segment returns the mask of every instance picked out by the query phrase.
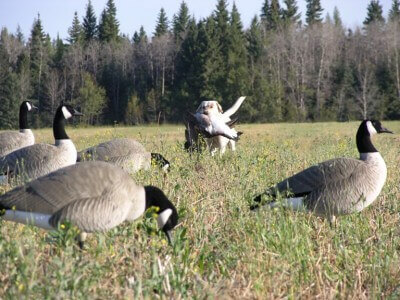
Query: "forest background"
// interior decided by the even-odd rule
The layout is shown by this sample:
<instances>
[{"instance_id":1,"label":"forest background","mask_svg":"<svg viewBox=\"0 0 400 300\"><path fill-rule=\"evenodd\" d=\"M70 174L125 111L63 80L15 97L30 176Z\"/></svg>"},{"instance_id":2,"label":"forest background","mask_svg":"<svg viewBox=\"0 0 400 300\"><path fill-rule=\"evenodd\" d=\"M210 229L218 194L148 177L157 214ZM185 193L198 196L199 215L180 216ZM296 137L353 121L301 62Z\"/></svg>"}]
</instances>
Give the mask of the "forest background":
<instances>
[{"instance_id":1,"label":"forest background","mask_svg":"<svg viewBox=\"0 0 400 300\"><path fill-rule=\"evenodd\" d=\"M3 26L0 37L0 129L17 127L19 106L22 100L31 99L40 108L40 114L33 117L35 127L50 126L56 108L61 101L77 106L85 115L79 122L90 125L161 123L182 123L186 110L194 111L201 100L216 99L226 108L242 95L248 96L240 111L240 121L246 122L348 121L365 118L400 119L400 0L393 0L389 14L385 17L379 0L370 1L362 27L348 28L344 26L337 8L332 15L325 14L319 0L308 0L304 22L295 0L264 0L259 14L254 17L249 28L244 30L239 11L234 3L230 11L226 0L218 0L214 11L208 17L197 20L191 15L188 5L182 1L179 10L170 21L161 7L154 32L146 33L142 27L131 36L120 32L115 0L107 0L101 16L96 16L92 4L89 0L82 18L75 13L65 41L58 37L52 38L46 33L39 15L34 19L30 35L25 37L19 27L14 34Z\"/></svg>"}]
</instances>

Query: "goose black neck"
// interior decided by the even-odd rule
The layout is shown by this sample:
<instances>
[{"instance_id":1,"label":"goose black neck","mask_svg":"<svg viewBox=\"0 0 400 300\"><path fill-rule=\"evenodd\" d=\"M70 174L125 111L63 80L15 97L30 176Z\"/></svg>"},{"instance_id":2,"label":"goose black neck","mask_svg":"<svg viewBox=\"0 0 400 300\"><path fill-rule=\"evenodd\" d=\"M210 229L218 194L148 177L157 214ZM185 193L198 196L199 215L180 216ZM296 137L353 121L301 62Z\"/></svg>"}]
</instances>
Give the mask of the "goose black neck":
<instances>
[{"instance_id":1,"label":"goose black neck","mask_svg":"<svg viewBox=\"0 0 400 300\"><path fill-rule=\"evenodd\" d=\"M25 103L25 102L21 104L19 114L19 129L28 129L28 119L27 114L28 116L28 109Z\"/></svg>"},{"instance_id":2,"label":"goose black neck","mask_svg":"<svg viewBox=\"0 0 400 300\"><path fill-rule=\"evenodd\" d=\"M372 143L370 133L369 133L366 125L364 121L360 126L357 132L356 139L357 146L359 153L369 153L378 152L378 150L376 149Z\"/></svg>"},{"instance_id":3,"label":"goose black neck","mask_svg":"<svg viewBox=\"0 0 400 300\"><path fill-rule=\"evenodd\" d=\"M165 166L170 164L168 160L160 154L158 153L151 153L151 156L152 160L156 163L162 168Z\"/></svg>"},{"instance_id":4,"label":"goose black neck","mask_svg":"<svg viewBox=\"0 0 400 300\"><path fill-rule=\"evenodd\" d=\"M65 127L65 119L63 114L61 108L58 108L55 115L53 123L53 133L55 140L69 139L68 135L66 134Z\"/></svg>"},{"instance_id":5,"label":"goose black neck","mask_svg":"<svg viewBox=\"0 0 400 300\"><path fill-rule=\"evenodd\" d=\"M171 229L177 224L178 220L178 215L177 211L175 207L172 203L160 189L156 187L152 186L145 186L146 200L146 205L145 207L146 211L149 207L153 206L158 207L161 209L157 212L160 213L167 209L171 209L172 210L172 214L170 218L172 224L170 224L171 228L167 230Z\"/></svg>"}]
</instances>

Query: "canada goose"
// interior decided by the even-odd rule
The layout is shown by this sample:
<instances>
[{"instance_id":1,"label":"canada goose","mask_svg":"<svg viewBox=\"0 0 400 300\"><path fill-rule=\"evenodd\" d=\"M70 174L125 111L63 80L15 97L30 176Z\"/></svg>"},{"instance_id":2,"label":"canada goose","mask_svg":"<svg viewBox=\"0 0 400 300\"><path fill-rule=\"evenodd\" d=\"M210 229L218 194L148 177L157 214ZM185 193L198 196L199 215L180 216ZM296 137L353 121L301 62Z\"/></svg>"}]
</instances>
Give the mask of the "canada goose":
<instances>
[{"instance_id":1,"label":"canada goose","mask_svg":"<svg viewBox=\"0 0 400 300\"><path fill-rule=\"evenodd\" d=\"M228 127L234 124L237 120L225 122L216 115L208 115L204 113L198 113L194 114L189 112L187 116L190 124L197 131L203 135L204 137L209 138L216 136L223 136L227 138L232 140L237 141L242 132L237 132L235 129Z\"/></svg>"},{"instance_id":2,"label":"canada goose","mask_svg":"<svg viewBox=\"0 0 400 300\"><path fill-rule=\"evenodd\" d=\"M360 160L349 158L338 158L326 161L302 171L286 179L279 183L274 187L267 190L264 194L268 195L275 200L278 194L288 195L290 197L283 200L281 205L296 210L302 210L304 209L312 211L318 215L328 217L331 222L334 221L336 216L348 214L361 211L370 205L378 196L385 183L387 172L386 165L382 157L373 145L370 137L377 133L394 133L383 127L379 121L371 120L364 120L359 127L356 137L357 148L360 154ZM258 208L261 204L262 193L253 200L257 203L250 208L252 209ZM279 202L273 202L268 204L271 207L279 206Z\"/></svg>"},{"instance_id":3,"label":"canada goose","mask_svg":"<svg viewBox=\"0 0 400 300\"><path fill-rule=\"evenodd\" d=\"M0 174L12 176L22 175L28 179L34 179L49 173L60 168L71 165L76 163L77 153L76 148L65 132L65 120L66 120L74 116L81 116L82 114L74 109L72 106L62 104L57 108L53 123L53 132L55 140L55 145L45 144L35 144L12 152L0 159Z\"/></svg>"},{"instance_id":4,"label":"canada goose","mask_svg":"<svg viewBox=\"0 0 400 300\"><path fill-rule=\"evenodd\" d=\"M37 109L37 107L33 105L33 103L29 101L23 101L20 106L19 115L19 131L9 131L0 133L0 157L4 156L14 151L27 146L33 145L35 141L34 135L28 125L28 112L30 112Z\"/></svg>"},{"instance_id":5,"label":"canada goose","mask_svg":"<svg viewBox=\"0 0 400 300\"><path fill-rule=\"evenodd\" d=\"M169 161L164 158L161 154L147 152L142 144L132 139L122 138L120 139L116 139L99 144L99 145L88 148L79 152L77 160L79 161L88 160L94 160L110 162L120 166L130 173L134 173L140 169L148 169L151 165L152 161L159 165L162 169L166 171L169 169L170 165Z\"/></svg>"},{"instance_id":6,"label":"canada goose","mask_svg":"<svg viewBox=\"0 0 400 300\"><path fill-rule=\"evenodd\" d=\"M78 238L82 247L87 233L109 230L125 221L132 221L140 217L147 208L154 206L159 208L157 222L159 227L171 241L170 231L177 225L178 219L177 210L161 190L156 187L150 186L143 187L136 184L127 172L115 165L104 162L81 162L80 163L60 169L14 189L0 196L0 210L3 210L3 219L20 223L34 225L49 230L55 229L60 222L68 221L79 228L82 232Z\"/></svg>"}]
</instances>

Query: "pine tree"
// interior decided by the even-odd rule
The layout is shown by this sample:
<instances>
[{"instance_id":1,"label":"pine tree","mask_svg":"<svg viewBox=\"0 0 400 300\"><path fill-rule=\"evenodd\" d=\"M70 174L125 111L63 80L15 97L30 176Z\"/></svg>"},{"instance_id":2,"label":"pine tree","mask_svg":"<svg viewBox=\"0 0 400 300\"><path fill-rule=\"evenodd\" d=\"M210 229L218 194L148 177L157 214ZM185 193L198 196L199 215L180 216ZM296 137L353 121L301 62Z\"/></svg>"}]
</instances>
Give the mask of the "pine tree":
<instances>
[{"instance_id":1,"label":"pine tree","mask_svg":"<svg viewBox=\"0 0 400 300\"><path fill-rule=\"evenodd\" d=\"M225 105L230 104L239 96L246 94L247 80L248 76L246 40L243 31L243 27L240 16L240 15L234 2L233 4L230 19L229 37L228 57L226 64L226 89L224 97Z\"/></svg>"},{"instance_id":2,"label":"pine tree","mask_svg":"<svg viewBox=\"0 0 400 300\"><path fill-rule=\"evenodd\" d=\"M98 32L97 21L94 10L91 0L89 0L86 9L86 14L83 20L83 28L85 41L89 41L95 39L97 36Z\"/></svg>"},{"instance_id":3,"label":"pine tree","mask_svg":"<svg viewBox=\"0 0 400 300\"><path fill-rule=\"evenodd\" d=\"M154 36L159 37L167 33L168 31L168 19L165 12L164 8L161 8L158 17L157 24L155 29Z\"/></svg>"},{"instance_id":4,"label":"pine tree","mask_svg":"<svg viewBox=\"0 0 400 300\"><path fill-rule=\"evenodd\" d=\"M186 31L189 21L189 10L187 4L183 1L180 6L180 7L179 11L177 15L174 15L173 22L173 32L175 39L175 40L179 40L182 41L182 34Z\"/></svg>"},{"instance_id":5,"label":"pine tree","mask_svg":"<svg viewBox=\"0 0 400 300\"><path fill-rule=\"evenodd\" d=\"M19 105L22 100L18 92L18 75L14 71L14 67L9 57L11 53L7 50L5 45L7 44L6 40L10 40L12 38L5 27L1 28L0 41L0 128L16 128L18 121L18 109Z\"/></svg>"},{"instance_id":6,"label":"pine tree","mask_svg":"<svg viewBox=\"0 0 400 300\"><path fill-rule=\"evenodd\" d=\"M268 28L272 30L275 30L280 27L282 19L282 12L280 7L279 0L271 0L270 8L269 11L269 15L267 18Z\"/></svg>"},{"instance_id":7,"label":"pine tree","mask_svg":"<svg viewBox=\"0 0 400 300\"><path fill-rule=\"evenodd\" d=\"M372 23L384 23L383 10L383 9L380 3L379 4L379 0L371 0L367 8L367 16L363 23L364 25L368 25Z\"/></svg>"},{"instance_id":8,"label":"pine tree","mask_svg":"<svg viewBox=\"0 0 400 300\"><path fill-rule=\"evenodd\" d=\"M342 27L343 23L342 22L338 8L335 5L333 13L333 20L336 27Z\"/></svg>"},{"instance_id":9,"label":"pine tree","mask_svg":"<svg viewBox=\"0 0 400 300\"><path fill-rule=\"evenodd\" d=\"M79 21L77 12L75 10L72 26L68 29L69 37L67 40L70 44L81 43L83 39L83 30L81 25Z\"/></svg>"},{"instance_id":10,"label":"pine tree","mask_svg":"<svg viewBox=\"0 0 400 300\"><path fill-rule=\"evenodd\" d=\"M66 47L63 42L63 41L59 36L57 33L57 37L55 43L55 52L53 58L53 63L55 67L61 68L63 64L62 62L64 54L65 54Z\"/></svg>"},{"instance_id":11,"label":"pine tree","mask_svg":"<svg viewBox=\"0 0 400 300\"><path fill-rule=\"evenodd\" d=\"M251 66L258 62L259 58L261 57L262 49L262 37L261 33L260 26L257 16L254 16L251 23L250 27L246 35L247 41L247 51L250 58L250 64Z\"/></svg>"},{"instance_id":12,"label":"pine tree","mask_svg":"<svg viewBox=\"0 0 400 300\"><path fill-rule=\"evenodd\" d=\"M296 0L284 0L285 6L286 4L286 9L283 9L282 16L286 24L299 24L301 21L301 13L298 13L298 8Z\"/></svg>"},{"instance_id":13,"label":"pine tree","mask_svg":"<svg viewBox=\"0 0 400 300\"><path fill-rule=\"evenodd\" d=\"M32 76L32 80L34 91L33 97L40 100L42 95L41 94L42 90L43 78L43 74L42 70L45 65L44 59L45 40L45 36L41 22L40 15L38 15L38 18L34 20L34 23L31 31L31 35L29 43L30 45L30 53L31 63L30 67Z\"/></svg>"},{"instance_id":14,"label":"pine tree","mask_svg":"<svg viewBox=\"0 0 400 300\"><path fill-rule=\"evenodd\" d=\"M135 32L133 38L133 40L135 44L139 44L141 42L146 42L147 44L147 35L145 31L143 26L141 26L138 34L135 30Z\"/></svg>"},{"instance_id":15,"label":"pine tree","mask_svg":"<svg viewBox=\"0 0 400 300\"><path fill-rule=\"evenodd\" d=\"M269 18L270 12L269 13L270 7L269 2L268 0L264 0L264 1L263 5L261 9L261 13L260 16L262 21L266 21Z\"/></svg>"},{"instance_id":16,"label":"pine tree","mask_svg":"<svg viewBox=\"0 0 400 300\"><path fill-rule=\"evenodd\" d=\"M31 36L29 41L31 81L33 90L31 97L38 100L39 108L41 112L40 117L47 126L51 121L52 116L49 114L45 90L45 84L48 74L48 60L51 53L51 44L49 36L44 33L40 17L39 14L36 20L35 18L31 32Z\"/></svg>"},{"instance_id":17,"label":"pine tree","mask_svg":"<svg viewBox=\"0 0 400 300\"><path fill-rule=\"evenodd\" d=\"M328 24L333 24L332 21L332 19L329 13L330 12L328 12L325 17L325 23Z\"/></svg>"},{"instance_id":18,"label":"pine tree","mask_svg":"<svg viewBox=\"0 0 400 300\"><path fill-rule=\"evenodd\" d=\"M19 42L24 43L24 36L22 32L22 30L19 24L18 24L16 32L16 37Z\"/></svg>"},{"instance_id":19,"label":"pine tree","mask_svg":"<svg viewBox=\"0 0 400 300\"><path fill-rule=\"evenodd\" d=\"M135 75L135 89L140 101L145 102L148 91L148 75L149 71L146 62L148 58L148 40L147 35L142 25L139 32L134 35L134 61L139 62L136 68Z\"/></svg>"},{"instance_id":20,"label":"pine tree","mask_svg":"<svg viewBox=\"0 0 400 300\"><path fill-rule=\"evenodd\" d=\"M315 25L313 24L318 24L322 22L322 18L321 17L323 10L320 3L320 0L306 0L307 5L306 18L306 22L308 26Z\"/></svg>"},{"instance_id":21,"label":"pine tree","mask_svg":"<svg viewBox=\"0 0 400 300\"><path fill-rule=\"evenodd\" d=\"M198 43L198 29L194 20L190 20L188 26L186 37L183 41L176 58L175 79L174 97L175 101L174 106L177 110L172 112L175 116L175 117L179 119L179 115L182 115L185 111L194 109L191 105L190 101L191 97L199 99L200 95L200 87L198 83L203 82L202 71L200 71L203 66L203 62L200 58L200 55L197 43Z\"/></svg>"},{"instance_id":22,"label":"pine tree","mask_svg":"<svg viewBox=\"0 0 400 300\"><path fill-rule=\"evenodd\" d=\"M218 0L216 8L214 12L215 36L215 39L219 42L219 46L224 60L226 60L227 56L228 45L229 25L229 13L227 9L227 0Z\"/></svg>"},{"instance_id":23,"label":"pine tree","mask_svg":"<svg viewBox=\"0 0 400 300\"><path fill-rule=\"evenodd\" d=\"M392 6L389 12L389 20L391 21L395 21L395 20L399 21L400 19L400 0L393 0L392 2Z\"/></svg>"},{"instance_id":24,"label":"pine tree","mask_svg":"<svg viewBox=\"0 0 400 300\"><path fill-rule=\"evenodd\" d=\"M105 8L102 13L99 25L99 37L101 41L109 42L112 41L118 41L119 35L119 23L117 19L116 18L116 7L114 1L115 0L108 0Z\"/></svg>"}]
</instances>

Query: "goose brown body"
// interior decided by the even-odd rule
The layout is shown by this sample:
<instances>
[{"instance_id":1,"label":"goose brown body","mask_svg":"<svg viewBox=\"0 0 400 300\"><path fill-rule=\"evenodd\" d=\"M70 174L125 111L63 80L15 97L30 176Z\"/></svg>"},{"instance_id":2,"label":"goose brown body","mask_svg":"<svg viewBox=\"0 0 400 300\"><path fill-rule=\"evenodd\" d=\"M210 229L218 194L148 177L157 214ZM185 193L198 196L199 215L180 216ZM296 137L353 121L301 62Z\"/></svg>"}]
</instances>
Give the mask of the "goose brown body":
<instances>
[{"instance_id":1,"label":"goose brown body","mask_svg":"<svg viewBox=\"0 0 400 300\"><path fill-rule=\"evenodd\" d=\"M136 184L128 174L120 168L111 164L103 162L85 162L63 168L0 196L0 206L4 208L12 208L17 211L24 211L51 215L49 223L54 227L60 222L67 220L77 226L84 232L105 231L125 221L130 221L139 217L145 211L145 192L144 188Z\"/></svg>"}]
</instances>

